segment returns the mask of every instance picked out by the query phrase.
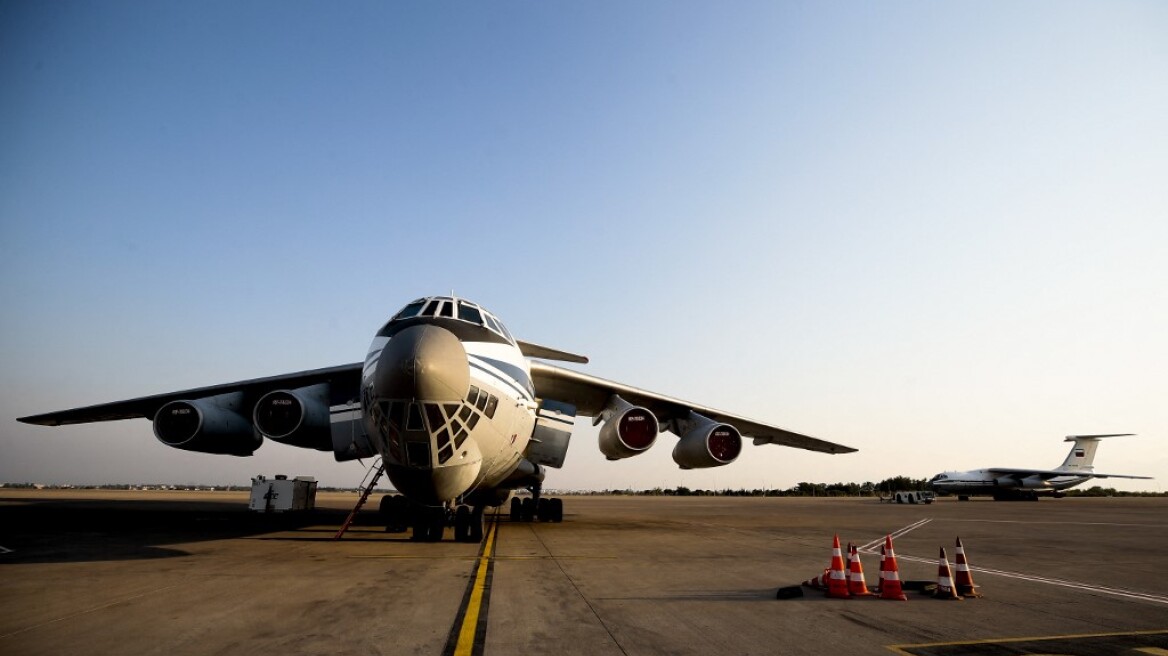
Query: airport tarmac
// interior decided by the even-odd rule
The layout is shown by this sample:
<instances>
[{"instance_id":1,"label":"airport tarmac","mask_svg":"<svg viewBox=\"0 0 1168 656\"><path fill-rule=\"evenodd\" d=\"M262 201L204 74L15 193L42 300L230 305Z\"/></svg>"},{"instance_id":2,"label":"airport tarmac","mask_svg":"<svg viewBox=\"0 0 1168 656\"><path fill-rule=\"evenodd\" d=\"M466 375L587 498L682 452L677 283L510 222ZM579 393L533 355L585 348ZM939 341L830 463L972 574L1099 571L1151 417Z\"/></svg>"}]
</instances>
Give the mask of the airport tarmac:
<instances>
[{"instance_id":1,"label":"airport tarmac","mask_svg":"<svg viewBox=\"0 0 1168 656\"><path fill-rule=\"evenodd\" d=\"M943 499L931 505L882 504L873 499L566 497L563 524L515 523L500 517L484 545L415 543L372 525L372 511L340 541L330 540L356 495L319 494L319 511L309 516L265 517L246 512L247 492L0 491L0 654L444 654L460 645L481 654L1168 654L1168 498L1076 498L1008 503ZM908 603L864 598L837 601L805 587L803 598L775 600L776 590L816 576L829 564L834 534L863 546L893 532L902 579L936 579L938 548L962 538L984 598L942 602L910 591ZM869 587L877 581L879 557L865 554L863 563Z\"/></svg>"}]
</instances>

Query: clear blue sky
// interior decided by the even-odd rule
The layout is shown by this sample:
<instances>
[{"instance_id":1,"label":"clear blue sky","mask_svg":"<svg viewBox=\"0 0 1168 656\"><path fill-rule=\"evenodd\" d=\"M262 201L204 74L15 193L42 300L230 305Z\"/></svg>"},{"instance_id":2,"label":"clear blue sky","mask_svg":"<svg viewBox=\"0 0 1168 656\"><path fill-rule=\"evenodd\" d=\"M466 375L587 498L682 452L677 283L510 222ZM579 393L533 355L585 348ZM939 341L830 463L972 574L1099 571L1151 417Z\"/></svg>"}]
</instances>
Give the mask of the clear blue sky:
<instances>
[{"instance_id":1,"label":"clear blue sky","mask_svg":"<svg viewBox=\"0 0 1168 656\"><path fill-rule=\"evenodd\" d=\"M372 334L388 315L416 296L453 291L490 307L522 338L591 355L584 370L860 448L859 454L832 457L776 447L747 447L737 463L717 470L681 473L671 462L672 435L643 457L607 464L584 423L551 487L788 487L800 481L861 481L983 466L1053 466L1062 461L1070 433L1136 432L1100 448L1097 469L1158 477L1116 487L1163 490L1168 476L1168 5L1158 2L634 2L551 3L55 2L0 2L0 482L244 482L255 473L311 474L328 484L356 483L363 469L314 452L268 443L251 459L184 453L157 443L146 420L54 429L17 425L14 417L159 392L361 360Z\"/></svg>"}]
</instances>

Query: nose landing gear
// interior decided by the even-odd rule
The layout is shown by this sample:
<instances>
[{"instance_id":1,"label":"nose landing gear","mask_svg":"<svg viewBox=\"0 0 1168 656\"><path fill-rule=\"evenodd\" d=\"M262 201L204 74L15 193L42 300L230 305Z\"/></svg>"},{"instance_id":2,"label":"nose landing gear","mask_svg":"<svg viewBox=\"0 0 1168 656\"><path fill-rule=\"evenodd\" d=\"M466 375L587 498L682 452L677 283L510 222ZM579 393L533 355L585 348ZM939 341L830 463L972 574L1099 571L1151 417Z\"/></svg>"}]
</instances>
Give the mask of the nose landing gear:
<instances>
[{"instance_id":1,"label":"nose landing gear","mask_svg":"<svg viewBox=\"0 0 1168 656\"><path fill-rule=\"evenodd\" d=\"M466 505L459 505L454 514L454 537L456 541L461 542L476 543L481 542L484 536L485 521L484 516L484 508L480 506L471 507Z\"/></svg>"}]
</instances>

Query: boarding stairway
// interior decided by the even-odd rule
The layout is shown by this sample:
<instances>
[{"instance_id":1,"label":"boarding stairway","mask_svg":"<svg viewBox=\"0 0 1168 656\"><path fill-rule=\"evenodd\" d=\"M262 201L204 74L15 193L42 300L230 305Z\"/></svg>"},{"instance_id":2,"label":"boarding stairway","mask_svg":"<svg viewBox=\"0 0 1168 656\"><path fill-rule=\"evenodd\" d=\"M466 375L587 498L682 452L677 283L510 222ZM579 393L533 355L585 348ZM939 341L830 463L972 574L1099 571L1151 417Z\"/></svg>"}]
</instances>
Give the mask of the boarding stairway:
<instances>
[{"instance_id":1,"label":"boarding stairway","mask_svg":"<svg viewBox=\"0 0 1168 656\"><path fill-rule=\"evenodd\" d=\"M379 480L384 473L385 467L384 461L379 456L367 471L365 478L362 482L363 490L355 506L338 531L333 537L333 540L339 540L348 529L355 518L372 493Z\"/></svg>"}]
</instances>

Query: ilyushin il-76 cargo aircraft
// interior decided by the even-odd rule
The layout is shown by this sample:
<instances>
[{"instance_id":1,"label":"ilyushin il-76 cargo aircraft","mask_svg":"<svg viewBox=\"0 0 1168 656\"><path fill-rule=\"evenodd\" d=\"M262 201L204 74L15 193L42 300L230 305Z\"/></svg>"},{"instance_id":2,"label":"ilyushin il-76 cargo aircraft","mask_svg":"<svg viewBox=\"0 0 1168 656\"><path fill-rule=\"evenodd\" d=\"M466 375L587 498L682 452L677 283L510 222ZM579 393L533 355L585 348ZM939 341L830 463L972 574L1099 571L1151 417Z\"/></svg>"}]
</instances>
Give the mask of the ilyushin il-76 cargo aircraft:
<instances>
[{"instance_id":1,"label":"ilyushin il-76 cargo aircraft","mask_svg":"<svg viewBox=\"0 0 1168 656\"><path fill-rule=\"evenodd\" d=\"M995 500L1037 500L1040 495L1065 496L1064 490L1095 478L1151 479L1141 476L1096 473L1093 469L1093 461L1100 439L1109 437L1128 436L1133 434L1104 434L1100 435L1079 435L1067 436L1065 441L1075 442L1062 465L1052 470L1012 468L991 468L962 472L943 472L930 479L929 484L934 490L948 492L958 495L959 500L967 500L972 495L992 495Z\"/></svg>"},{"instance_id":2,"label":"ilyushin il-76 cargo aircraft","mask_svg":"<svg viewBox=\"0 0 1168 656\"><path fill-rule=\"evenodd\" d=\"M484 508L502 505L515 489L529 488L532 497L511 500L512 519L562 521L562 500L540 498L547 467L562 467L577 413L602 423L598 448L610 461L635 456L651 448L662 428L679 436L672 458L683 469L726 466L740 455L743 435L752 437L755 445L774 444L835 454L857 450L677 399L528 359L588 363L585 357L514 339L499 319L480 305L452 296L436 296L411 301L377 332L363 362L157 395L22 418L22 422L49 426L150 417L156 438L170 447L214 454L251 455L265 439L333 453L338 462L380 455L389 479L400 494L382 497L381 510L389 530L411 530L415 540L441 541L446 526L453 525L456 541L479 542L484 534Z\"/></svg>"}]
</instances>

